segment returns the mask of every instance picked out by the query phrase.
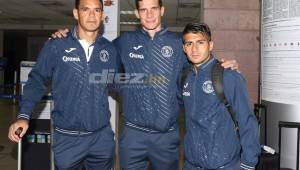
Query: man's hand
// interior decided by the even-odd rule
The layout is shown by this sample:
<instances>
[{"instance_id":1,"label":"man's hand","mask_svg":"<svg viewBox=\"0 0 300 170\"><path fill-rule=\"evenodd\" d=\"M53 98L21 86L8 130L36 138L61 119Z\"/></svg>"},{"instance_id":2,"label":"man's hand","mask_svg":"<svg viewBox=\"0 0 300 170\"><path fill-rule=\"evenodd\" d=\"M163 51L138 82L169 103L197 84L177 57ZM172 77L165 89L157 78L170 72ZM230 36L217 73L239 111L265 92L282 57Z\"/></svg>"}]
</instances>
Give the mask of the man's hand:
<instances>
[{"instance_id":1,"label":"man's hand","mask_svg":"<svg viewBox=\"0 0 300 170\"><path fill-rule=\"evenodd\" d=\"M232 70L236 70L237 72L241 72L239 70L239 66L236 60L229 60L221 59L220 61L223 63L221 65L225 68L231 68Z\"/></svg>"},{"instance_id":2,"label":"man's hand","mask_svg":"<svg viewBox=\"0 0 300 170\"><path fill-rule=\"evenodd\" d=\"M9 127L8 137L11 141L16 142L18 142L25 134L27 130L29 125L29 121L27 120L17 120L15 123L11 124L10 129ZM22 128L22 132L18 135L17 133L16 135L16 131L20 128Z\"/></svg>"},{"instance_id":3,"label":"man's hand","mask_svg":"<svg viewBox=\"0 0 300 170\"><path fill-rule=\"evenodd\" d=\"M67 33L69 32L69 29L65 28L66 29L60 29L56 31L56 32L51 35L51 38L60 38L67 37Z\"/></svg>"}]
</instances>

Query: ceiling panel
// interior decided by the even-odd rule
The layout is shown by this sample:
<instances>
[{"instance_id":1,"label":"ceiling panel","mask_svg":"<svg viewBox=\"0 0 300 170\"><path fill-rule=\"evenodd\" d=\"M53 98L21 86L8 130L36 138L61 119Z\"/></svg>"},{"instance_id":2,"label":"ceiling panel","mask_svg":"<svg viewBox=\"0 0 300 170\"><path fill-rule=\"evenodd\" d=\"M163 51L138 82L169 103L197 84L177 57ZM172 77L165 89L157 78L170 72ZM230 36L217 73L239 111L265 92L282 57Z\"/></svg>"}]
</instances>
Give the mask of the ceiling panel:
<instances>
[{"instance_id":1,"label":"ceiling panel","mask_svg":"<svg viewBox=\"0 0 300 170\"><path fill-rule=\"evenodd\" d=\"M74 0L0 0L0 24L22 24L31 25L29 24L38 25L72 25L74 21L72 14L72 9L74 5ZM201 4L200 5L201 0L163 0L166 10L165 15L163 20L168 26L175 27L179 27L183 26L188 22L195 21L199 21L199 19L201 14L200 10ZM120 0L120 7L121 11L134 11L135 7L135 0ZM120 21L124 24L127 22L138 22L134 14L120 14Z\"/></svg>"}]
</instances>

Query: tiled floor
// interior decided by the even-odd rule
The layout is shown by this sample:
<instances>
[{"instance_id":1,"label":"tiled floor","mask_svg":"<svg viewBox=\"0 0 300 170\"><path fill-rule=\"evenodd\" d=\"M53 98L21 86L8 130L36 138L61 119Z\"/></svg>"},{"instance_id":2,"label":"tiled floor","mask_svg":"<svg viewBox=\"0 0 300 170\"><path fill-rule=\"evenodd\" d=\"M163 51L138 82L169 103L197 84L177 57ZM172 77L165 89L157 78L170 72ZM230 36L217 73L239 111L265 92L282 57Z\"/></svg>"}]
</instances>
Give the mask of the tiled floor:
<instances>
[{"instance_id":1,"label":"tiled floor","mask_svg":"<svg viewBox=\"0 0 300 170\"><path fill-rule=\"evenodd\" d=\"M2 146L5 148L1 151L0 149L0 170L16 170L17 168L17 159L16 161L17 155L17 144L15 144L9 141L7 137L8 128L10 124L15 118L17 108L17 104L14 104L12 101L8 100L0 99L0 146Z\"/></svg>"}]
</instances>

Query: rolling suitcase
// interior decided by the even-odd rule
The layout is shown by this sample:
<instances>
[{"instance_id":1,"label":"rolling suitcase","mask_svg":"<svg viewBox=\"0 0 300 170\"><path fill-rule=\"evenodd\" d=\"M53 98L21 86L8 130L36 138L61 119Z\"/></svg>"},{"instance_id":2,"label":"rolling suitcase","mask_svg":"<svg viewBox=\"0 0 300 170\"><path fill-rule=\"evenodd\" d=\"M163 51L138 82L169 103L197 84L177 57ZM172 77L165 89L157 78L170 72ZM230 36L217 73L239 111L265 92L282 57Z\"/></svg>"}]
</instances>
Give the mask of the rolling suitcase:
<instances>
[{"instance_id":1,"label":"rolling suitcase","mask_svg":"<svg viewBox=\"0 0 300 170\"><path fill-rule=\"evenodd\" d=\"M26 133L19 142L18 145L18 170L51 170L54 168L53 163L51 152L51 145L48 141L48 137L49 135L48 131L50 124L51 123L47 120L38 120L34 119L30 121L30 123L29 128ZM15 132L17 135L21 133L21 130L18 130Z\"/></svg>"}]
</instances>

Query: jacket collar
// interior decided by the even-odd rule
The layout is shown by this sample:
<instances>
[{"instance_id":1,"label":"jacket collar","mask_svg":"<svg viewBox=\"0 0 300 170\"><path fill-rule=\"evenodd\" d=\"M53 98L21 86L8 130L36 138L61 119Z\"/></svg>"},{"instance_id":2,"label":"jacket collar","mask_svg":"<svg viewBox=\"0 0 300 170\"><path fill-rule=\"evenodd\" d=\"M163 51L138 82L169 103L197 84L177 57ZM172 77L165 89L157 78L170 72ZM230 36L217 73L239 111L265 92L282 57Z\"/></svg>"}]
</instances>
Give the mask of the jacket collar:
<instances>
[{"instance_id":1,"label":"jacket collar","mask_svg":"<svg viewBox=\"0 0 300 170\"><path fill-rule=\"evenodd\" d=\"M72 38L76 40L80 40L79 39L78 27L76 26L74 26L71 30L70 35L71 33ZM95 41L95 43L101 40L102 36L100 33L100 31L99 31Z\"/></svg>"},{"instance_id":2,"label":"jacket collar","mask_svg":"<svg viewBox=\"0 0 300 170\"><path fill-rule=\"evenodd\" d=\"M155 37L158 36L160 36L164 34L168 31L168 28L166 26L162 25L161 28L161 30L157 32L156 31ZM144 35L150 37L147 31L146 31L142 28L141 27L138 31Z\"/></svg>"},{"instance_id":3,"label":"jacket collar","mask_svg":"<svg viewBox=\"0 0 300 170\"><path fill-rule=\"evenodd\" d=\"M192 66L193 68L194 73L196 70L196 72L200 72L201 70L205 70L206 68L212 66L216 61L217 63L217 59L212 55L210 55L209 59L203 63L199 66L195 68L196 67Z\"/></svg>"}]
</instances>

